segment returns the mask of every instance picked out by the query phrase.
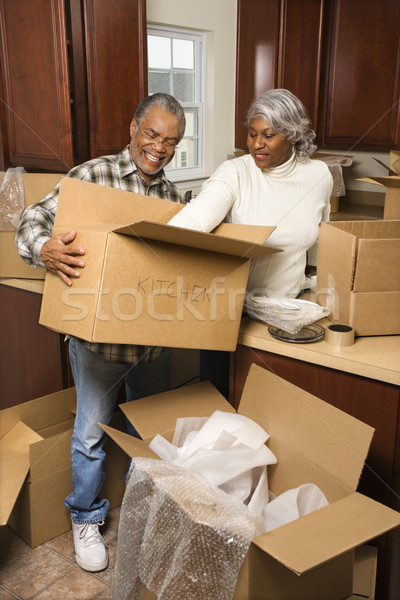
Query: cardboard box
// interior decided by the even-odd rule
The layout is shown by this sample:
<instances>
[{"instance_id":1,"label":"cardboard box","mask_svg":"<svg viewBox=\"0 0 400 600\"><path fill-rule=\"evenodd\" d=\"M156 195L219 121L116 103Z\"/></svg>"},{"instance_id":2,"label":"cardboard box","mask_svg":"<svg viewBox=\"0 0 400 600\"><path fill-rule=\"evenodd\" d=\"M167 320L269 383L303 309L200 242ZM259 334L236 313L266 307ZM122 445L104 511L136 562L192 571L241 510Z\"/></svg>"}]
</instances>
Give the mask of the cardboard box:
<instances>
[{"instance_id":1,"label":"cardboard box","mask_svg":"<svg viewBox=\"0 0 400 600\"><path fill-rule=\"evenodd\" d=\"M269 600L280 598L294 600L342 600L352 594L353 582L353 556L354 548L400 525L400 513L355 492L373 434L373 429L365 424L258 366L253 363L244 387L238 412L252 419L270 434L269 446L278 459L278 464L267 467L270 490L276 495L305 483L315 483L325 494L330 504L326 507L253 539L239 575L234 600ZM142 436L143 442L104 426L105 431L132 457L143 456L158 458L147 445L157 432L172 441L177 417L208 417L216 410L235 411L208 381L126 404L122 408Z\"/></svg>"},{"instance_id":2,"label":"cardboard box","mask_svg":"<svg viewBox=\"0 0 400 600\"><path fill-rule=\"evenodd\" d=\"M71 482L70 451L76 401L75 388L71 388L0 411L0 485L2 492L0 499L0 525L9 524L30 546L34 547L67 531L71 528L70 514L64 505L64 499L71 491ZM120 506L124 490L123 478L128 468L127 456L114 444L107 441L107 479L102 491L109 500L111 507ZM120 412L114 421L116 427L123 426L124 421Z\"/></svg>"},{"instance_id":3,"label":"cardboard box","mask_svg":"<svg viewBox=\"0 0 400 600\"><path fill-rule=\"evenodd\" d=\"M46 274L40 320L40 324L55 330L95 342L164 346L202 349L235 350L250 263L250 259L277 251L263 244L275 227L266 227L222 224L215 233L205 233L164 225L184 206L162 200L72 179L66 178L61 182L59 201L54 230L54 234L77 230L76 242L86 249L86 264L79 279L75 279L71 288L65 285L58 276L50 272Z\"/></svg>"},{"instance_id":4,"label":"cardboard box","mask_svg":"<svg viewBox=\"0 0 400 600\"><path fill-rule=\"evenodd\" d=\"M319 230L317 275L317 302L332 309L328 318L333 322L349 325L354 328L356 336L400 334L400 328L400 225L400 221L388 221L340 221L321 224Z\"/></svg>"},{"instance_id":5,"label":"cardboard box","mask_svg":"<svg viewBox=\"0 0 400 600\"><path fill-rule=\"evenodd\" d=\"M15 278L40 279L45 279L45 269L40 269L34 268L23 261L19 254L14 239L17 230L11 229L8 231L0 231L0 277ZM26 206L39 202L48 194L53 190L63 176L60 174L42 174L22 173L22 178L24 190L24 201ZM0 186L2 185L5 173L3 171L0 175Z\"/></svg>"}]
</instances>

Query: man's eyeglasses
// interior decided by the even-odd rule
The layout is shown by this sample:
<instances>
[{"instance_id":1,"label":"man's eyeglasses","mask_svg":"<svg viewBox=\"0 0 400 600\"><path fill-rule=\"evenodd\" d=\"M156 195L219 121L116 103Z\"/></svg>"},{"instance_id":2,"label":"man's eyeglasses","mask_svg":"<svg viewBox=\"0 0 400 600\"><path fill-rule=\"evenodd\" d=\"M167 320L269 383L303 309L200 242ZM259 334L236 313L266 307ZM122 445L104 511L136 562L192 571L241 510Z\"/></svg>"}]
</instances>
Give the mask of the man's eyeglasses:
<instances>
[{"instance_id":1,"label":"man's eyeglasses","mask_svg":"<svg viewBox=\"0 0 400 600\"><path fill-rule=\"evenodd\" d=\"M156 144L160 144L165 147L173 149L176 149L178 145L178 139L174 138L163 138L156 132L150 129L143 130L139 127L142 136L146 142Z\"/></svg>"}]
</instances>

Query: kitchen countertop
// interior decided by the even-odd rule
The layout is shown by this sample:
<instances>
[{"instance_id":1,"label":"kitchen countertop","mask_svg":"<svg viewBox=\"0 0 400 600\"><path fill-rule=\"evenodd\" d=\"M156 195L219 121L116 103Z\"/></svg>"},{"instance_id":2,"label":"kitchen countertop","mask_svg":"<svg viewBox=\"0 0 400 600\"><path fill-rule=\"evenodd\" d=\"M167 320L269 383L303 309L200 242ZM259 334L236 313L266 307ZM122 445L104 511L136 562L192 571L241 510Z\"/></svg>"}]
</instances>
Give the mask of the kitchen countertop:
<instances>
[{"instance_id":1,"label":"kitchen countertop","mask_svg":"<svg viewBox=\"0 0 400 600\"><path fill-rule=\"evenodd\" d=\"M269 334L267 324L254 320L249 317L243 317L239 334L238 343L246 346L303 361L381 381L400 386L400 335L384 336L356 337L354 345L348 347L338 347L328 344L323 340L316 342L303 344L284 342L276 339ZM329 319L323 319L317 323L325 327L330 324Z\"/></svg>"},{"instance_id":2,"label":"kitchen countertop","mask_svg":"<svg viewBox=\"0 0 400 600\"><path fill-rule=\"evenodd\" d=\"M303 344L284 342L276 339L269 334L267 324L254 320L249 317L243 317L239 334L238 343L246 346L303 361L381 381L400 386L400 335L384 336L356 337L354 345L342 348L327 344L324 340L316 342ZM43 290L44 280L22 279L0 278L1 284L41 294ZM323 319L317 323L325 327L330 324L329 319ZM307 293L302 298L312 300L311 294Z\"/></svg>"}]
</instances>

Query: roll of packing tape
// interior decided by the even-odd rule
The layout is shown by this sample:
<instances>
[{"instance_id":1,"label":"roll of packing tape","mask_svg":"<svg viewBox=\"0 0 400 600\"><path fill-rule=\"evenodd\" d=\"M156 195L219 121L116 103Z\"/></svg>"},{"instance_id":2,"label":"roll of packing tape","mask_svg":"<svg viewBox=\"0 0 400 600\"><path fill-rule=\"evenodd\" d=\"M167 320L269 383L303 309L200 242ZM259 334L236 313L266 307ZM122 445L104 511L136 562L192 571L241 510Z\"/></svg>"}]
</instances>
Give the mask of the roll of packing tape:
<instances>
[{"instance_id":1,"label":"roll of packing tape","mask_svg":"<svg viewBox=\"0 0 400 600\"><path fill-rule=\"evenodd\" d=\"M353 328L347 325L337 324L333 324L326 327L325 332L325 340L328 344L340 347L347 347L353 345L355 336L355 333Z\"/></svg>"}]
</instances>

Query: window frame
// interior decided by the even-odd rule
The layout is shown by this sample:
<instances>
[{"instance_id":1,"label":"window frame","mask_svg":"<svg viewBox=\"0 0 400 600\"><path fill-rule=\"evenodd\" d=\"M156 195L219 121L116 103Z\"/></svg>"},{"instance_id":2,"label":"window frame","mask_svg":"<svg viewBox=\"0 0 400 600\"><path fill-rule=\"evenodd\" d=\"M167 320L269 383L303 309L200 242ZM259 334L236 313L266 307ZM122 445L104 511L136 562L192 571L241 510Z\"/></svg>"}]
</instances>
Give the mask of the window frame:
<instances>
[{"instance_id":1,"label":"window frame","mask_svg":"<svg viewBox=\"0 0 400 600\"><path fill-rule=\"evenodd\" d=\"M183 108L195 108L198 112L198 130L197 135L187 137L198 137L198 143L197 150L198 158L198 165L194 167L190 167L166 168L167 177L174 182L184 181L192 179L201 178L204 174L204 162L205 155L204 144L205 118L204 120L205 74L205 34L201 32L190 29L183 29L167 26L155 25L147 23L147 36L152 35L159 35L173 39L186 39L195 42L195 76L194 80L195 98L194 102L180 102ZM163 71L163 69L151 69L147 64L148 74L153 70ZM168 71L175 71L172 67Z\"/></svg>"}]
</instances>

